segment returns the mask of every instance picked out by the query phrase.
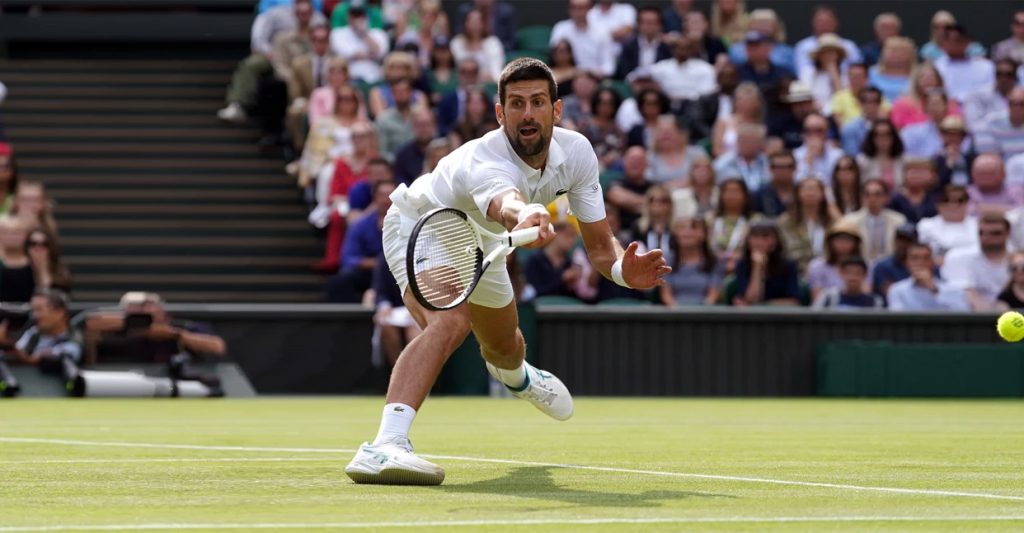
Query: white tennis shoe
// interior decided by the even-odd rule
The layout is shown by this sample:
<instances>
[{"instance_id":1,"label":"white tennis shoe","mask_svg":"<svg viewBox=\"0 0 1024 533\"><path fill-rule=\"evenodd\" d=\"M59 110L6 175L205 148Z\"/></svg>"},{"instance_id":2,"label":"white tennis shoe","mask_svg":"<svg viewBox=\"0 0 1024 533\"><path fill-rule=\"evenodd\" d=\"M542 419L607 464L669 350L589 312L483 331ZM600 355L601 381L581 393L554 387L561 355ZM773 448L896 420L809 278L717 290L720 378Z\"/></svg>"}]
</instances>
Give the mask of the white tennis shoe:
<instances>
[{"instance_id":1,"label":"white tennis shoe","mask_svg":"<svg viewBox=\"0 0 1024 533\"><path fill-rule=\"evenodd\" d=\"M399 438L391 441L375 445L363 442L352 461L345 467L345 472L355 483L366 484L411 485L440 485L445 477L444 469L415 455L410 441L406 438Z\"/></svg>"},{"instance_id":2,"label":"white tennis shoe","mask_svg":"<svg viewBox=\"0 0 1024 533\"><path fill-rule=\"evenodd\" d=\"M574 405L572 397L569 391L559 378L548 372L536 368L524 361L527 379L521 388L515 388L506 386L514 397L524 399L549 416L557 420L563 421L571 418L574 412ZM495 379L501 382L495 367L491 363L486 363L487 370Z\"/></svg>"}]
</instances>

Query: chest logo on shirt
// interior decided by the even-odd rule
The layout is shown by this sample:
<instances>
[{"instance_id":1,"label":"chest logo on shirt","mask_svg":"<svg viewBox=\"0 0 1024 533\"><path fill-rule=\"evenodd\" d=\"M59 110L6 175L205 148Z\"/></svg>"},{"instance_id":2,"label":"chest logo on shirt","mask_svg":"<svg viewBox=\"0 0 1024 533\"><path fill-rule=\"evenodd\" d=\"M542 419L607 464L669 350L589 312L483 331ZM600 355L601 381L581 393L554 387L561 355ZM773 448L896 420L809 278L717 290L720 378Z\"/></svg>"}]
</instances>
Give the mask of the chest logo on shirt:
<instances>
[{"instance_id":1,"label":"chest logo on shirt","mask_svg":"<svg viewBox=\"0 0 1024 533\"><path fill-rule=\"evenodd\" d=\"M555 192L556 196L560 196L566 194L568 191L565 189L561 189Z\"/></svg>"}]
</instances>

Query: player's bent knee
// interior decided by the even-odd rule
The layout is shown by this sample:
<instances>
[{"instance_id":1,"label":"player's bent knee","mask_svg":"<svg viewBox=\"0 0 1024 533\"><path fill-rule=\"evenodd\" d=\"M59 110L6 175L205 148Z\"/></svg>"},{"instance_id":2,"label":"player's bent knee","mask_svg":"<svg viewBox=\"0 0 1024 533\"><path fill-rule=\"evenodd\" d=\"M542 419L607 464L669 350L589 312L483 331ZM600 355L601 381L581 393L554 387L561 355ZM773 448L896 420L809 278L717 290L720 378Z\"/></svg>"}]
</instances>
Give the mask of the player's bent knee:
<instances>
[{"instance_id":1,"label":"player's bent knee","mask_svg":"<svg viewBox=\"0 0 1024 533\"><path fill-rule=\"evenodd\" d=\"M505 367L513 368L520 363L525 350L525 342L520 330L516 329L514 335L508 336L501 339L492 339L485 343L481 343L482 350L490 362L504 368Z\"/></svg>"}]
</instances>

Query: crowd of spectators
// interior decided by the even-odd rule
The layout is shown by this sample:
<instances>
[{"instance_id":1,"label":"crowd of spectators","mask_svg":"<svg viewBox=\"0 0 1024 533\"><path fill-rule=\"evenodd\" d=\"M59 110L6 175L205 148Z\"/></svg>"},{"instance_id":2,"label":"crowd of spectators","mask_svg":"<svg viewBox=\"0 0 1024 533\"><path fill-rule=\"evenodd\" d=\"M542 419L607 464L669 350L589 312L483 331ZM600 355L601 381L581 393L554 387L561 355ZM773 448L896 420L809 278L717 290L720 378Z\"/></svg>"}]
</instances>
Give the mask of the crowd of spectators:
<instances>
[{"instance_id":1,"label":"crowd of spectators","mask_svg":"<svg viewBox=\"0 0 1024 533\"><path fill-rule=\"evenodd\" d=\"M638 240L644 248L662 248L675 270L660 291L623 291L593 271L578 244L573 219L563 201L548 206L562 235L543 251L519 254L514 270L524 275L522 298L573 298L586 302L628 299L666 305L799 305L836 308L947 309L991 310L1015 304L1024 294L1023 257L1010 254L1024 245L1024 9L1012 14L1009 36L973 35L946 10L934 14L928 43L917 43L903 34L903 22L894 12L876 15L871 41L859 45L844 37L835 10L824 4L809 10L808 26L783 24L773 9L747 10L743 0L715 0L707 13L694 8L692 0L674 0L665 9L608 0L567 0L565 18L550 28L518 27L516 8L499 0L465 0L450 21L437 0L263 0L253 30L252 55L240 62L219 116L233 122L256 116L293 151L285 169L306 193L312 225L325 230L325 253L314 269L333 274L330 293L337 301L368 301L382 276L378 222L393 187L427 173L446 153L496 127L493 110L497 74L509 59L527 54L544 58L554 71L563 108L560 125L587 135L598 155L609 220L623 241Z\"/></svg>"}]
</instances>

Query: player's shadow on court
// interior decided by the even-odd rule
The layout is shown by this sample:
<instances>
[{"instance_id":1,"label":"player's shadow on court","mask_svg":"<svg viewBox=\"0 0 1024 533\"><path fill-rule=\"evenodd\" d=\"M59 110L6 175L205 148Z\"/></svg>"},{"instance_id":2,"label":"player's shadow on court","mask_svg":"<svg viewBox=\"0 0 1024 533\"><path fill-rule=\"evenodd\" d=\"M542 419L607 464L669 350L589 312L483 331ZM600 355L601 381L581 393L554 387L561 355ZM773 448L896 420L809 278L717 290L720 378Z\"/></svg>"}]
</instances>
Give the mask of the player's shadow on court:
<instances>
[{"instance_id":1,"label":"player's shadow on court","mask_svg":"<svg viewBox=\"0 0 1024 533\"><path fill-rule=\"evenodd\" d=\"M504 497L511 496L536 499L548 502L557 501L576 506L627 507L657 507L668 501L696 498L736 498L731 495L689 491L652 490L636 493L608 492L578 489L556 484L552 476L552 470L562 470L558 467L542 466L517 467L502 477L465 484L448 484L442 485L436 489L455 494L492 494Z\"/></svg>"}]
</instances>

